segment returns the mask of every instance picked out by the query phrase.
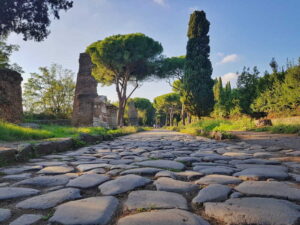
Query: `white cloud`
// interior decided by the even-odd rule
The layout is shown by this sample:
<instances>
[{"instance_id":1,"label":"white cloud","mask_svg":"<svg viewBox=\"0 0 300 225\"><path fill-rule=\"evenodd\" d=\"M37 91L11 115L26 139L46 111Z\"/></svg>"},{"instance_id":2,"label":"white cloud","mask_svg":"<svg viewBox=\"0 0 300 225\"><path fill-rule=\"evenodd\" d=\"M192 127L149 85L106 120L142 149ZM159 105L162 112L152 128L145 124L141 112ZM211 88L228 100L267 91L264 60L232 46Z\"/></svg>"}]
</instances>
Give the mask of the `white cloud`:
<instances>
[{"instance_id":1,"label":"white cloud","mask_svg":"<svg viewBox=\"0 0 300 225\"><path fill-rule=\"evenodd\" d=\"M232 87L235 87L237 82L238 76L240 76L236 73L230 72L231 73L227 73L222 76L221 77L223 85L225 85L229 80L230 82Z\"/></svg>"},{"instance_id":2,"label":"white cloud","mask_svg":"<svg viewBox=\"0 0 300 225\"><path fill-rule=\"evenodd\" d=\"M236 62L239 58L240 57L236 54L232 54L224 56L220 62L217 64L224 64L234 62Z\"/></svg>"},{"instance_id":3,"label":"white cloud","mask_svg":"<svg viewBox=\"0 0 300 225\"><path fill-rule=\"evenodd\" d=\"M222 57L224 56L224 53L220 52L219 53L218 51L217 56Z\"/></svg>"},{"instance_id":4,"label":"white cloud","mask_svg":"<svg viewBox=\"0 0 300 225\"><path fill-rule=\"evenodd\" d=\"M154 2L158 4L163 6L166 5L166 0L153 0Z\"/></svg>"}]
</instances>

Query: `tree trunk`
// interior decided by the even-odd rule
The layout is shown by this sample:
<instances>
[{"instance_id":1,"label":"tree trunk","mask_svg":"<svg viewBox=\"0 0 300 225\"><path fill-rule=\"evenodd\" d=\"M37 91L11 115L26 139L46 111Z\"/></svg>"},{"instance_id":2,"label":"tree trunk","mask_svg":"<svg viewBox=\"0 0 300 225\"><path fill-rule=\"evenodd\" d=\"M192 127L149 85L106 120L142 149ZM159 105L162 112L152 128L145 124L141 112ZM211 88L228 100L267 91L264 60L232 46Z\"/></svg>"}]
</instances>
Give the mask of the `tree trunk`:
<instances>
[{"instance_id":1,"label":"tree trunk","mask_svg":"<svg viewBox=\"0 0 300 225\"><path fill-rule=\"evenodd\" d=\"M166 115L165 126L168 126L168 121L169 123L168 118L168 113L166 113Z\"/></svg>"},{"instance_id":2,"label":"tree trunk","mask_svg":"<svg viewBox=\"0 0 300 225\"><path fill-rule=\"evenodd\" d=\"M182 123L184 127L186 124L186 116L185 111L184 104L182 104L182 108L181 113Z\"/></svg>"}]
</instances>

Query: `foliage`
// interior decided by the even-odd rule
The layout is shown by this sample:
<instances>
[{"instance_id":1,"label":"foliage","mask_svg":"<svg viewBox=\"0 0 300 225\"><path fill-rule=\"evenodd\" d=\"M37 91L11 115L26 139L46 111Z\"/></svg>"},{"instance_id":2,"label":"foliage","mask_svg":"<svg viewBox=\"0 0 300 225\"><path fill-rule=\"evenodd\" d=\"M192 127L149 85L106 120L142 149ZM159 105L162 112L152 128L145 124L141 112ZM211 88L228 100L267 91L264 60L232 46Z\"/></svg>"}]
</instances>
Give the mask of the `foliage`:
<instances>
[{"instance_id":1,"label":"foliage","mask_svg":"<svg viewBox=\"0 0 300 225\"><path fill-rule=\"evenodd\" d=\"M214 102L212 89L214 84L213 80L211 78L212 71L212 67L211 63L209 59L210 50L209 43L209 37L208 35L210 23L206 18L205 12L201 11L195 11L190 18L188 33L188 37L187 52L186 57L185 72L183 80L184 88L185 92L186 106L187 109L191 114L199 117L207 115L212 111Z\"/></svg>"},{"instance_id":2,"label":"foliage","mask_svg":"<svg viewBox=\"0 0 300 225\"><path fill-rule=\"evenodd\" d=\"M0 69L10 69L16 71L20 73L23 73L23 71L21 67L15 63L11 64L9 59L12 53L19 50L19 46L17 45L11 45L6 43L4 38L0 36Z\"/></svg>"},{"instance_id":3,"label":"foliage","mask_svg":"<svg viewBox=\"0 0 300 225\"><path fill-rule=\"evenodd\" d=\"M56 64L52 64L50 68L44 67L40 67L40 73L32 73L30 78L28 80L24 85L24 103L26 110L31 113L41 113L53 115L62 118L69 118L72 112L75 84L73 77L74 75L72 71L62 68L62 66Z\"/></svg>"},{"instance_id":4,"label":"foliage","mask_svg":"<svg viewBox=\"0 0 300 225\"><path fill-rule=\"evenodd\" d=\"M167 116L165 117L169 118L169 122L167 118L166 120L166 123L169 123L170 126L173 126L174 122L174 115L176 114L180 114L181 110L180 96L176 93L171 93L163 95L162 95L155 98L154 101L154 107L155 107L157 111L162 112Z\"/></svg>"},{"instance_id":5,"label":"foliage","mask_svg":"<svg viewBox=\"0 0 300 225\"><path fill-rule=\"evenodd\" d=\"M116 35L108 37L101 41L96 42L90 45L87 49L87 51L91 56L92 61L95 65L93 71L93 75L102 85L115 85L119 101L118 124L122 126L124 123L124 113L127 102L131 95L139 87L140 82L153 75L156 74L157 69L163 49L160 43L157 42L143 34L139 33L133 33L135 34L120 35ZM133 84L134 86L133 90L127 95L128 84Z\"/></svg>"},{"instance_id":6,"label":"foliage","mask_svg":"<svg viewBox=\"0 0 300 225\"><path fill-rule=\"evenodd\" d=\"M133 101L135 106L138 111L139 125L144 126L152 126L154 122L155 109L154 108L152 104L149 99L143 98L132 98L134 99L130 99L130 101Z\"/></svg>"},{"instance_id":7,"label":"foliage","mask_svg":"<svg viewBox=\"0 0 300 225\"><path fill-rule=\"evenodd\" d=\"M257 86L258 84L258 78L259 72L256 67L254 67L252 73L249 68L244 67L243 71L242 72L238 77L237 85L238 91L239 96L240 106L244 114L245 113L250 114L252 111L250 107L253 102L257 96L258 94Z\"/></svg>"},{"instance_id":8,"label":"foliage","mask_svg":"<svg viewBox=\"0 0 300 225\"><path fill-rule=\"evenodd\" d=\"M73 1L61 0L21 0L1 0L0 15L0 23L1 25L0 36L7 36L9 33L14 32L18 34L23 34L24 40L33 39L36 41L41 41L45 39L50 33L47 28L50 24L50 14L56 19L60 19L59 12L61 10L66 10L70 9L73 5Z\"/></svg>"},{"instance_id":9,"label":"foliage","mask_svg":"<svg viewBox=\"0 0 300 225\"><path fill-rule=\"evenodd\" d=\"M272 133L276 133L293 134L299 134L300 136L300 124L293 125L279 124L281 125L270 126L261 128L257 128L253 130L261 132L267 131Z\"/></svg>"}]
</instances>

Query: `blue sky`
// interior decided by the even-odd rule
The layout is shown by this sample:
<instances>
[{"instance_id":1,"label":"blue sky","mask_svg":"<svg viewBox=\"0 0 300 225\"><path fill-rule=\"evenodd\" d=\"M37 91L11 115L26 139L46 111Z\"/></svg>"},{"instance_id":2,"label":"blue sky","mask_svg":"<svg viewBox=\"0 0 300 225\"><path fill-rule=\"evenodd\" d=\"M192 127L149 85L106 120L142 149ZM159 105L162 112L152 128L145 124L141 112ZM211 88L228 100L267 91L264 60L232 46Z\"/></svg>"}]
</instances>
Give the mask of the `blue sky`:
<instances>
[{"instance_id":1,"label":"blue sky","mask_svg":"<svg viewBox=\"0 0 300 225\"><path fill-rule=\"evenodd\" d=\"M210 33L211 59L213 66L213 77L222 77L224 81L231 80L234 86L237 77L236 72L242 70L243 66L257 66L261 72L269 69L268 63L274 56L280 65L285 65L287 58L296 61L300 55L300 0L294 0L155 0L75 0L73 9L61 14L61 19L53 21L50 27L51 33L47 40L39 43L32 41L24 42L21 36L11 34L7 42L20 45L20 51L13 54L12 60L22 66L25 71L23 75L25 82L31 72L37 72L40 66L48 66L52 63L57 63L77 73L79 53L84 51L86 47L91 43L111 35L138 32L144 33L162 43L165 56L177 56L185 54L187 40L186 33L190 13L194 10L204 10L211 25ZM135 92L134 97L145 97L152 100L156 96L170 92L171 89L166 81L159 80L145 82L142 87ZM117 100L114 87L103 87L99 86L98 91L99 95L106 95L111 100Z\"/></svg>"}]
</instances>

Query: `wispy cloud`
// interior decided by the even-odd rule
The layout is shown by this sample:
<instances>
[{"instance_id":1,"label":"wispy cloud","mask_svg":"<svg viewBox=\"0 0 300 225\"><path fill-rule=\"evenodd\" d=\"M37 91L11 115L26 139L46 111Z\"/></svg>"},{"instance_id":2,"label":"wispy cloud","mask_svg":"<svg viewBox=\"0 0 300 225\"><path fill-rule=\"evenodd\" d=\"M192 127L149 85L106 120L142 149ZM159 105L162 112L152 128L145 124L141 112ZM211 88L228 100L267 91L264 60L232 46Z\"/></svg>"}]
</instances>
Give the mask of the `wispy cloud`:
<instances>
[{"instance_id":1,"label":"wispy cloud","mask_svg":"<svg viewBox=\"0 0 300 225\"><path fill-rule=\"evenodd\" d=\"M217 64L223 64L235 62L239 59L239 56L236 54L224 55L226 56L222 55L224 56L220 55L223 53L218 53L218 55L223 57L219 63Z\"/></svg>"},{"instance_id":2,"label":"wispy cloud","mask_svg":"<svg viewBox=\"0 0 300 225\"><path fill-rule=\"evenodd\" d=\"M224 85L228 82L230 82L233 87L235 87L237 82L238 76L240 76L236 73L230 72L231 73L227 73L222 76L221 77L223 85Z\"/></svg>"},{"instance_id":3,"label":"wispy cloud","mask_svg":"<svg viewBox=\"0 0 300 225\"><path fill-rule=\"evenodd\" d=\"M163 6L166 5L166 0L153 0L154 2L158 4Z\"/></svg>"}]
</instances>

